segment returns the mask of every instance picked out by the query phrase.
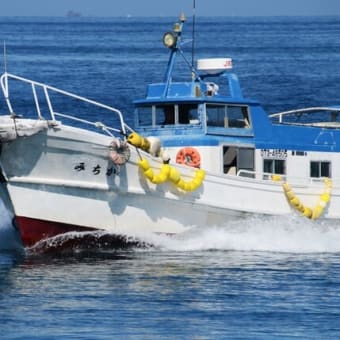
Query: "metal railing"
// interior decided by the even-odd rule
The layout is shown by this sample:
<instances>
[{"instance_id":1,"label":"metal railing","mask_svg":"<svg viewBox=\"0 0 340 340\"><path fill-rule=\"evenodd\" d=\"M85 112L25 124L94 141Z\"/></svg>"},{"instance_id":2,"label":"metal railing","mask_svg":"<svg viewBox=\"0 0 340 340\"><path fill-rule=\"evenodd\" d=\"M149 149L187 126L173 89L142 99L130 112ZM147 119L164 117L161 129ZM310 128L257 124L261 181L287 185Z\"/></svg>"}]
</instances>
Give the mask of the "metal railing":
<instances>
[{"instance_id":1,"label":"metal railing","mask_svg":"<svg viewBox=\"0 0 340 340\"><path fill-rule=\"evenodd\" d=\"M326 178L327 177L308 177L288 176L285 174L278 174L248 170L240 169L236 174L236 176L267 181L270 181L280 183L288 181L297 185L302 185L300 186L315 184L320 183L318 184L323 184ZM330 178L332 181L334 187L340 187L340 177L335 178Z\"/></svg>"},{"instance_id":2,"label":"metal railing","mask_svg":"<svg viewBox=\"0 0 340 340\"><path fill-rule=\"evenodd\" d=\"M31 85L32 91L32 95L34 100L37 118L41 120L47 119L42 115L41 108L37 93L37 88L41 88L43 91L50 115L52 121L56 121L56 117L66 118L74 121L90 125L94 127L102 130L111 136L113 136L112 132L120 133L126 136L126 130L133 131L124 121L123 115L119 110L109 106L69 92L38 82L5 72L0 78L1 86L8 109L11 115L15 116L10 97L9 84L9 79L20 81ZM61 113L54 111L50 96L50 92L52 92L75 99L106 110L111 112L117 115L120 127L116 128L107 126L101 122L92 122L85 119L74 117L74 116Z\"/></svg>"},{"instance_id":3,"label":"metal railing","mask_svg":"<svg viewBox=\"0 0 340 340\"><path fill-rule=\"evenodd\" d=\"M338 107L308 107L310 108L305 108L292 110L271 114L268 116L271 118L278 118L280 123L284 122L283 121L284 116L293 115L311 114L319 111L324 112L340 112L340 108Z\"/></svg>"}]
</instances>

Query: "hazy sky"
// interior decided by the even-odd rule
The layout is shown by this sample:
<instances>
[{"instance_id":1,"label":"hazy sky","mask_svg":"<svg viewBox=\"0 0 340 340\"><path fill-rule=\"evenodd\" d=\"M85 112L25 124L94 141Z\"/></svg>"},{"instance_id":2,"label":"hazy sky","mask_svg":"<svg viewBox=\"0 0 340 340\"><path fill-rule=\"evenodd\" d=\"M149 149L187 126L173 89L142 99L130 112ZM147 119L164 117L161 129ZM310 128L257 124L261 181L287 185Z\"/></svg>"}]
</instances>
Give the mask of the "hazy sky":
<instances>
[{"instance_id":1,"label":"hazy sky","mask_svg":"<svg viewBox=\"0 0 340 340\"><path fill-rule=\"evenodd\" d=\"M193 0L93 0L0 0L0 16L64 16L68 10L80 12L83 16L124 16L128 15L135 16L177 16L182 10L189 16L192 12ZM207 15L211 16L218 15L252 16L267 15L340 15L340 0L232 0L196 0L196 13L198 16Z\"/></svg>"}]
</instances>

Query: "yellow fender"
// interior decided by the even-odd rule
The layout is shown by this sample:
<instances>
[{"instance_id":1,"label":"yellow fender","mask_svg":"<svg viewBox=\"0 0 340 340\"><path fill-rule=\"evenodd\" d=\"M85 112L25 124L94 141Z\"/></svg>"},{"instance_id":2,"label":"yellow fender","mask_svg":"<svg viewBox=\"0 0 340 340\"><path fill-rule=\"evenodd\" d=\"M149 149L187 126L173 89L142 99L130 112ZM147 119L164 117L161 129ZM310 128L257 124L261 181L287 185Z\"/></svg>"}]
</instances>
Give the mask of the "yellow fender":
<instances>
[{"instance_id":1,"label":"yellow fender","mask_svg":"<svg viewBox=\"0 0 340 340\"><path fill-rule=\"evenodd\" d=\"M150 170L150 166L149 163L147 159L141 159L138 163L139 167L144 171L148 170L149 168Z\"/></svg>"},{"instance_id":2,"label":"yellow fender","mask_svg":"<svg viewBox=\"0 0 340 340\"><path fill-rule=\"evenodd\" d=\"M158 174L155 174L151 168L148 160L143 158L138 163L138 165L143 172L144 176L151 182L155 184L160 184L165 182L168 180L175 184L179 188L185 191L194 191L199 188L202 184L205 177L205 171L201 169L196 170L194 178L190 181L184 181L181 177L179 171L175 168L167 164L163 164Z\"/></svg>"},{"instance_id":3,"label":"yellow fender","mask_svg":"<svg viewBox=\"0 0 340 340\"><path fill-rule=\"evenodd\" d=\"M325 209L329 203L331 198L330 194L331 194L332 183L330 179L326 177L325 182L326 188L324 192L319 196L319 201L314 208L310 208L302 204L298 198L293 191L288 183L283 183L282 186L287 199L292 207L296 210L300 212L304 216L310 219L316 220L322 215Z\"/></svg>"},{"instance_id":4,"label":"yellow fender","mask_svg":"<svg viewBox=\"0 0 340 340\"><path fill-rule=\"evenodd\" d=\"M150 142L145 138L141 136L135 132L134 132L130 134L127 139L128 143L132 144L133 145L138 148L140 148L145 151L148 152L148 151L150 147Z\"/></svg>"},{"instance_id":5,"label":"yellow fender","mask_svg":"<svg viewBox=\"0 0 340 340\"><path fill-rule=\"evenodd\" d=\"M313 213L312 209L308 208L309 207L304 207L304 209L302 213L303 215L304 216L310 219L312 218Z\"/></svg>"},{"instance_id":6,"label":"yellow fender","mask_svg":"<svg viewBox=\"0 0 340 340\"><path fill-rule=\"evenodd\" d=\"M177 175L176 170L178 173L177 169L171 168L175 170L173 174L173 176L170 176L170 180L179 188L185 191L194 191L198 189L202 184L205 177L205 171L201 169L196 170L194 178L190 181L185 181L179 177Z\"/></svg>"},{"instance_id":7,"label":"yellow fender","mask_svg":"<svg viewBox=\"0 0 340 340\"><path fill-rule=\"evenodd\" d=\"M145 177L149 179L152 183L156 184L160 184L163 183L167 181L170 173L170 166L167 164L163 164L158 174L155 174L153 170L151 168L148 161L145 159L141 159L138 163L139 167L141 168L143 172Z\"/></svg>"},{"instance_id":8,"label":"yellow fender","mask_svg":"<svg viewBox=\"0 0 340 340\"><path fill-rule=\"evenodd\" d=\"M179 172L176 168L172 167L171 166L170 171L169 180L175 184L176 184L180 181L181 177Z\"/></svg>"}]
</instances>

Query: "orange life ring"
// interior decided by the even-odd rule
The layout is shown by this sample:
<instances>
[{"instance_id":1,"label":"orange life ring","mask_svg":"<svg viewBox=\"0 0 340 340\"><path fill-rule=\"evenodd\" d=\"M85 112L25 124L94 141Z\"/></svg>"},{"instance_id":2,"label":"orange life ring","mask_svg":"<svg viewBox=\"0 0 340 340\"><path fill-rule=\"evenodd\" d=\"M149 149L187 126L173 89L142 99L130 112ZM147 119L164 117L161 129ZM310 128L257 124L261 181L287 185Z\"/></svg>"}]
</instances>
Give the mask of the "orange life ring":
<instances>
[{"instance_id":1,"label":"orange life ring","mask_svg":"<svg viewBox=\"0 0 340 340\"><path fill-rule=\"evenodd\" d=\"M200 167L201 158L199 153L197 149L190 147L186 147L179 150L176 156L176 163L183 164L193 167L198 168Z\"/></svg>"}]
</instances>

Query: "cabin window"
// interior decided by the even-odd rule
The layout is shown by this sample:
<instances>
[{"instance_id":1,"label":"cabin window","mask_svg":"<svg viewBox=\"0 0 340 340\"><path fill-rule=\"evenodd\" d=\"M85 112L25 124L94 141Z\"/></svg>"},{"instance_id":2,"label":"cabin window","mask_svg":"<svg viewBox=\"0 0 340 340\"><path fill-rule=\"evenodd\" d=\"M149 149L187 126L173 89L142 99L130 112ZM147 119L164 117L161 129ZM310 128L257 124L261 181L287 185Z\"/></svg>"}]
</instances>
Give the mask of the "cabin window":
<instances>
[{"instance_id":1,"label":"cabin window","mask_svg":"<svg viewBox=\"0 0 340 340\"><path fill-rule=\"evenodd\" d=\"M264 159L263 164L263 171L264 173L279 174L285 174L285 160L275 159Z\"/></svg>"},{"instance_id":2,"label":"cabin window","mask_svg":"<svg viewBox=\"0 0 340 340\"><path fill-rule=\"evenodd\" d=\"M178 113L179 123L182 124L197 124L199 123L198 106L195 104L180 104L182 105L178 105Z\"/></svg>"},{"instance_id":3,"label":"cabin window","mask_svg":"<svg viewBox=\"0 0 340 340\"><path fill-rule=\"evenodd\" d=\"M223 148L223 167L224 165L223 171L224 173L236 175L237 171L237 149L236 147L232 147L226 146L224 147Z\"/></svg>"},{"instance_id":4,"label":"cabin window","mask_svg":"<svg viewBox=\"0 0 340 340\"><path fill-rule=\"evenodd\" d=\"M198 106L195 104L190 104L170 105L156 105L145 107L138 107L138 122L139 126L171 125L180 124L199 124Z\"/></svg>"},{"instance_id":5,"label":"cabin window","mask_svg":"<svg viewBox=\"0 0 340 340\"><path fill-rule=\"evenodd\" d=\"M223 171L224 173L236 175L239 170L245 170L241 174L241 176L249 177L253 177L254 165L254 148L239 147L229 146L223 146Z\"/></svg>"},{"instance_id":6,"label":"cabin window","mask_svg":"<svg viewBox=\"0 0 340 340\"><path fill-rule=\"evenodd\" d=\"M141 126L151 126L153 121L152 107L138 107L138 125Z\"/></svg>"},{"instance_id":7,"label":"cabin window","mask_svg":"<svg viewBox=\"0 0 340 340\"><path fill-rule=\"evenodd\" d=\"M250 128L248 111L247 107L243 106L228 106L228 127L245 128Z\"/></svg>"},{"instance_id":8,"label":"cabin window","mask_svg":"<svg viewBox=\"0 0 340 340\"><path fill-rule=\"evenodd\" d=\"M331 163L327 161L312 161L310 164L310 177L318 178L321 177L331 177L331 170L330 172L331 167Z\"/></svg>"},{"instance_id":9,"label":"cabin window","mask_svg":"<svg viewBox=\"0 0 340 340\"><path fill-rule=\"evenodd\" d=\"M156 115L156 124L159 125L187 124L192 123L190 124L195 124L199 123L198 114L198 108L196 104L178 104L180 105L175 105L157 106Z\"/></svg>"},{"instance_id":10,"label":"cabin window","mask_svg":"<svg viewBox=\"0 0 340 340\"><path fill-rule=\"evenodd\" d=\"M248 106L231 105L207 104L206 107L207 121L207 125L213 127L236 128L250 128L250 123L248 110Z\"/></svg>"},{"instance_id":11,"label":"cabin window","mask_svg":"<svg viewBox=\"0 0 340 340\"><path fill-rule=\"evenodd\" d=\"M156 125L171 125L175 124L175 119L176 113L175 106L173 105L166 105L164 106L156 106Z\"/></svg>"},{"instance_id":12,"label":"cabin window","mask_svg":"<svg viewBox=\"0 0 340 340\"><path fill-rule=\"evenodd\" d=\"M227 106L223 105L208 105L206 106L207 124L208 126L223 127L227 127L228 118L227 113Z\"/></svg>"}]
</instances>

